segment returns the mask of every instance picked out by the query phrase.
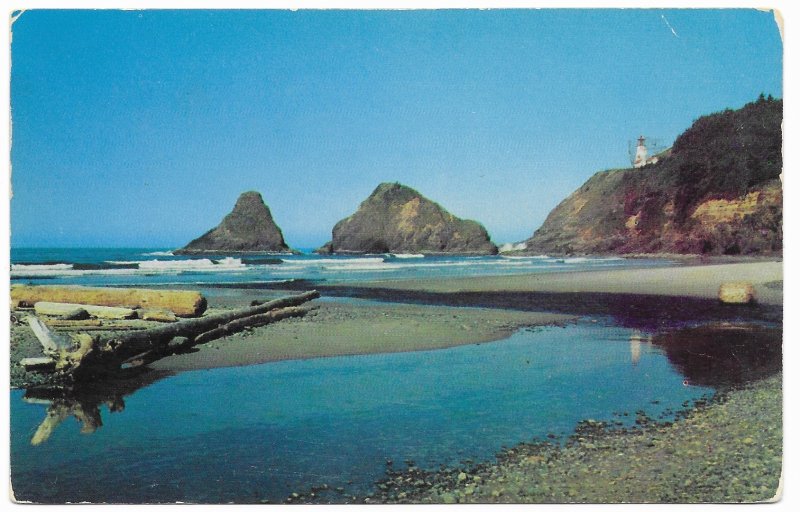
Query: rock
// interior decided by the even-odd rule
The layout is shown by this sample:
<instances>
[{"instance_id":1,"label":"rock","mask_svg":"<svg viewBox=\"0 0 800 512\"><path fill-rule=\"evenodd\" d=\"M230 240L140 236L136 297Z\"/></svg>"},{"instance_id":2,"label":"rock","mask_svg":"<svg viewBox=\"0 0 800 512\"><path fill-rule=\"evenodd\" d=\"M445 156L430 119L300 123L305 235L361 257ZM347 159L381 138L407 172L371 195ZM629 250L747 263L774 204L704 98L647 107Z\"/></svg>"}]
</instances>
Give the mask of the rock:
<instances>
[{"instance_id":1,"label":"rock","mask_svg":"<svg viewBox=\"0 0 800 512\"><path fill-rule=\"evenodd\" d=\"M285 242L281 231L274 221L268 207L264 202L260 193L253 191L249 191L240 195L233 210L222 221L219 225L191 242L182 249L175 251L176 254L189 254L223 252L290 252L289 248Z\"/></svg>"},{"instance_id":2,"label":"rock","mask_svg":"<svg viewBox=\"0 0 800 512\"><path fill-rule=\"evenodd\" d=\"M383 183L362 203L354 214L337 223L332 232L332 240L319 249L319 253L406 253L497 254L497 248L490 240L485 228L475 221L459 219L413 189L398 183Z\"/></svg>"},{"instance_id":3,"label":"rock","mask_svg":"<svg viewBox=\"0 0 800 512\"><path fill-rule=\"evenodd\" d=\"M719 300L723 303L732 304L747 304L755 301L755 292L752 284L745 282L731 282L727 283L724 283L720 286L718 296Z\"/></svg>"}]
</instances>

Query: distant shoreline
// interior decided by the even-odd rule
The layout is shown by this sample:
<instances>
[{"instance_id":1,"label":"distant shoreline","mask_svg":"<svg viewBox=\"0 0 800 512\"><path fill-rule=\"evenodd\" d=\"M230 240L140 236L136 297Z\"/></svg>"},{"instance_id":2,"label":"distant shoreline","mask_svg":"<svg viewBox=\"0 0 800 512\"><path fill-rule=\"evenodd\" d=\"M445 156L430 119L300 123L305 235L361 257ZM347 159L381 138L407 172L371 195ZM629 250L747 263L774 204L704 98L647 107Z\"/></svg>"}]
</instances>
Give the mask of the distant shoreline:
<instances>
[{"instance_id":1,"label":"distant shoreline","mask_svg":"<svg viewBox=\"0 0 800 512\"><path fill-rule=\"evenodd\" d=\"M368 283L359 283L358 287L422 291L446 293L465 292L520 291L588 293L623 293L716 299L720 285L724 282L745 281L752 282L755 288L758 302L773 305L780 305L783 301L782 287L766 286L783 280L783 261L756 261L670 266L630 269L565 271L552 273L493 276L460 277L424 280L417 279L372 281Z\"/></svg>"}]
</instances>

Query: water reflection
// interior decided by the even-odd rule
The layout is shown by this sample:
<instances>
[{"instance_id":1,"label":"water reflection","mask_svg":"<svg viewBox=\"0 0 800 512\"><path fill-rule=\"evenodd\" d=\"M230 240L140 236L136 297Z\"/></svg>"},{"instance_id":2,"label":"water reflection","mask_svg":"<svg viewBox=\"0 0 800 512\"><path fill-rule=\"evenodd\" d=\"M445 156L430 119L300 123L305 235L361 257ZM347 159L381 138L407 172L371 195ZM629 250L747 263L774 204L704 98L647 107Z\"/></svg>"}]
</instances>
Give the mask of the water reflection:
<instances>
[{"instance_id":1,"label":"water reflection","mask_svg":"<svg viewBox=\"0 0 800 512\"><path fill-rule=\"evenodd\" d=\"M172 374L171 372L146 369L126 378L120 378L68 388L54 388L44 387L27 389L22 401L32 404L47 406L47 413L30 440L31 445L37 446L48 440L65 419L73 417L81 424L80 433L91 434L103 425L100 409L104 404L111 413L122 412L125 408L124 397Z\"/></svg>"},{"instance_id":2,"label":"water reflection","mask_svg":"<svg viewBox=\"0 0 800 512\"><path fill-rule=\"evenodd\" d=\"M651 342L651 336L642 334L639 330L634 330L629 340L630 342L630 354L632 366L637 366L641 358L642 344Z\"/></svg>"},{"instance_id":3,"label":"water reflection","mask_svg":"<svg viewBox=\"0 0 800 512\"><path fill-rule=\"evenodd\" d=\"M780 370L782 361L782 329L755 325L718 323L664 332L654 336L638 330L632 331L629 337L630 366L638 366L649 345L659 346L665 353L670 364L686 378L686 384L719 388L765 377ZM103 425L101 409L104 405L111 414L125 410L124 397L172 374L168 372L144 369L120 378L87 384L70 388L33 388L26 391L23 400L28 403L47 406L46 415L29 441L35 446L46 442L66 419L73 417L81 424L80 433L91 434Z\"/></svg>"},{"instance_id":4,"label":"water reflection","mask_svg":"<svg viewBox=\"0 0 800 512\"><path fill-rule=\"evenodd\" d=\"M653 343L663 348L670 363L694 385L717 387L726 387L764 378L781 370L782 362L782 328L755 325L720 323L671 331L654 336Z\"/></svg>"},{"instance_id":5,"label":"water reflection","mask_svg":"<svg viewBox=\"0 0 800 512\"><path fill-rule=\"evenodd\" d=\"M324 484L333 489L341 488L348 494L367 494L386 471L386 460L413 460L419 468L432 469L441 464L456 465L463 460L488 461L506 444L551 435L564 440L582 419L612 420L614 411L642 411L650 417L663 417L712 392L710 388L680 385L685 377L676 373L663 350L631 330L599 322L587 322L519 331L502 342L460 346L446 350L314 359L182 373L130 395L133 391L165 376L154 372L97 389L27 392L27 400L46 400L46 407L29 405L21 400L22 391L12 392L11 417L11 469L16 498L43 503L83 502L142 503L202 502L210 503L282 501L293 492ZM97 431L98 435L82 436L72 424L72 417L81 422L83 432ZM631 426L636 418L631 414L619 420ZM121 410L127 403L126 413L109 418L108 413ZM86 478L86 467L103 478ZM33 432L39 445L31 446Z\"/></svg>"}]
</instances>

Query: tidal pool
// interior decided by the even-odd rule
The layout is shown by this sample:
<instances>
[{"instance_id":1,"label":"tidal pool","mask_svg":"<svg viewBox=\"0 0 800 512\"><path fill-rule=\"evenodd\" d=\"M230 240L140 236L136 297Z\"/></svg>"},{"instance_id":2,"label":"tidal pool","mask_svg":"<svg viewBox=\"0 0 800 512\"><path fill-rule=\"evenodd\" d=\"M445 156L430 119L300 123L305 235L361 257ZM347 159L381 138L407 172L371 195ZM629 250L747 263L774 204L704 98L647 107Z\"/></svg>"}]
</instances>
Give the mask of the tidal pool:
<instances>
[{"instance_id":1,"label":"tidal pool","mask_svg":"<svg viewBox=\"0 0 800 512\"><path fill-rule=\"evenodd\" d=\"M166 377L153 372L113 390L46 399L22 390L11 391L11 467L13 492L18 500L46 503L83 502L142 503L184 502L221 503L280 502L293 492L323 485L342 489L330 499L345 501L347 495L369 493L392 459L395 469L412 459L419 467L433 469L442 464L489 460L503 447L553 434L563 441L582 419L632 422L638 409L655 418L713 392L713 382L696 382L678 371L688 364L671 362L663 346L641 332L587 319L572 325L521 330L503 341L424 352L338 357L189 372Z\"/></svg>"}]
</instances>

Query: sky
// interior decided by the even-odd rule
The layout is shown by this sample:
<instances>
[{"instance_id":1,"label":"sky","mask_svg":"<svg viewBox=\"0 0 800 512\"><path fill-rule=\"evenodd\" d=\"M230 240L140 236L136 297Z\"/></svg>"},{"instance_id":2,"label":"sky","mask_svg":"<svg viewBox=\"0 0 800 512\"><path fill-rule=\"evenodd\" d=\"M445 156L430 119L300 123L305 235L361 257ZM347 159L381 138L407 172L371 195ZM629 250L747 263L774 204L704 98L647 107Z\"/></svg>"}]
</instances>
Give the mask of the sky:
<instances>
[{"instance_id":1,"label":"sky","mask_svg":"<svg viewBox=\"0 0 800 512\"><path fill-rule=\"evenodd\" d=\"M329 240L334 223L352 213L380 182L400 182L413 187L457 216L481 221L497 244L527 239L555 206L598 170L629 166L628 142L643 134L669 144L699 116L754 101L761 92L782 98L782 43L772 13L749 10L522 10L342 11L26 11L13 23L11 58L12 169L11 242L13 247L181 247L220 222L244 190L261 191L290 247L313 248Z\"/></svg>"}]
</instances>

